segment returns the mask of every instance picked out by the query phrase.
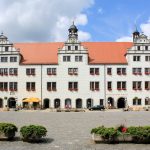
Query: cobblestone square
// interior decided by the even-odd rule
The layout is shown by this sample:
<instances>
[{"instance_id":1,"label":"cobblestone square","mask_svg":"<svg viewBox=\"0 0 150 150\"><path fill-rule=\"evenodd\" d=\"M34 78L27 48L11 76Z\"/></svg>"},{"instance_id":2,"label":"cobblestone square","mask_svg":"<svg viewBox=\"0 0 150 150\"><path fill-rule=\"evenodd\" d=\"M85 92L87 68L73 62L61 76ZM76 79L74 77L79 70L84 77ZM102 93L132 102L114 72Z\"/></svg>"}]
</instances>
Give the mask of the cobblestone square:
<instances>
[{"instance_id":1,"label":"cobblestone square","mask_svg":"<svg viewBox=\"0 0 150 150\"><path fill-rule=\"evenodd\" d=\"M12 111L8 112L0 112L0 122L10 122L16 124L19 128L24 125L34 124L38 124L43 125L47 128L48 132L46 139L46 142L37 144L30 143L26 143L19 140L14 141L10 142L4 141L0 141L0 150L57 150L106 150L104 149L111 150L126 150L130 149L135 150L150 150L150 146L142 144L113 144L115 145L109 144L94 144L91 139L90 130L94 127L101 126L99 125L104 125L108 127L111 126L116 126L122 124L128 126L133 125L137 126L142 125L150 125L150 112L143 111L135 112L124 112L116 110L115 111L85 112L59 112L37 111L22 111L16 112ZM19 136L19 131L16 135Z\"/></svg>"}]
</instances>

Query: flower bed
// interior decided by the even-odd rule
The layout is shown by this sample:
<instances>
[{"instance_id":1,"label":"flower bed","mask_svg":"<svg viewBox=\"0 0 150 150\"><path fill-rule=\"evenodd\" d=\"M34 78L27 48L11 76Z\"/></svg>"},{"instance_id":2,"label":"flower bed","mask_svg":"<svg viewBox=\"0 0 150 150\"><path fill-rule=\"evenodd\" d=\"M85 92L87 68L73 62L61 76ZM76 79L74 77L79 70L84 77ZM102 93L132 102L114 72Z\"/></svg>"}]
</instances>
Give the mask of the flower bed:
<instances>
[{"instance_id":1,"label":"flower bed","mask_svg":"<svg viewBox=\"0 0 150 150\"><path fill-rule=\"evenodd\" d=\"M133 127L135 126L128 127L128 128L122 125L116 128L112 128L114 127L107 128L103 126L95 128L94 128L91 130L92 138L95 142L110 143L117 143L122 142L126 143L130 142L135 143L145 143L150 144L150 126L138 127Z\"/></svg>"}]
</instances>

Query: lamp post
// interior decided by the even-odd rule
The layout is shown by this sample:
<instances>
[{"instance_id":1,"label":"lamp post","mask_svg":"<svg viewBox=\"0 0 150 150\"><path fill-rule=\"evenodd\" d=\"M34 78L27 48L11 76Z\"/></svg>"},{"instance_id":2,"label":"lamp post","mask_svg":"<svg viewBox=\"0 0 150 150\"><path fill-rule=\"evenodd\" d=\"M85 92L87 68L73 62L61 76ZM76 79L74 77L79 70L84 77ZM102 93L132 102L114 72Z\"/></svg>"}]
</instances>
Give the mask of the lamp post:
<instances>
[{"instance_id":1,"label":"lamp post","mask_svg":"<svg viewBox=\"0 0 150 150\"><path fill-rule=\"evenodd\" d=\"M127 97L125 99L125 108L128 108Z\"/></svg>"}]
</instances>

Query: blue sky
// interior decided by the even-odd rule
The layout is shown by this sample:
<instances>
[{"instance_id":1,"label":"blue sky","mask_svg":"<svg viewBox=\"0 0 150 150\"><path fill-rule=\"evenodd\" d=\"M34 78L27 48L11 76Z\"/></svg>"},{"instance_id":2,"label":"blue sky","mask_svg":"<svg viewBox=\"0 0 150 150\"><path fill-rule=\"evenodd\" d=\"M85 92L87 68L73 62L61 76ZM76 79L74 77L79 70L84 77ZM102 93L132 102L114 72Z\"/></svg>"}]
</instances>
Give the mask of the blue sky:
<instances>
[{"instance_id":1,"label":"blue sky","mask_svg":"<svg viewBox=\"0 0 150 150\"><path fill-rule=\"evenodd\" d=\"M92 41L114 41L119 38L125 36L130 36L135 28L135 24L136 24L139 31L141 31L140 25L146 23L150 18L150 0L95 0L95 4L87 10L85 10L88 17L88 22L87 26L83 27L81 27L81 29L86 30L91 33L92 37Z\"/></svg>"},{"instance_id":2,"label":"blue sky","mask_svg":"<svg viewBox=\"0 0 150 150\"><path fill-rule=\"evenodd\" d=\"M13 42L35 42L66 41L68 37L68 28L72 23L73 19L79 30L79 40L82 41L130 41L132 40L131 36L136 24L140 32L144 32L146 35L150 36L150 0L74 0L29 0L0 0L0 31L3 31L6 36Z\"/></svg>"}]
</instances>

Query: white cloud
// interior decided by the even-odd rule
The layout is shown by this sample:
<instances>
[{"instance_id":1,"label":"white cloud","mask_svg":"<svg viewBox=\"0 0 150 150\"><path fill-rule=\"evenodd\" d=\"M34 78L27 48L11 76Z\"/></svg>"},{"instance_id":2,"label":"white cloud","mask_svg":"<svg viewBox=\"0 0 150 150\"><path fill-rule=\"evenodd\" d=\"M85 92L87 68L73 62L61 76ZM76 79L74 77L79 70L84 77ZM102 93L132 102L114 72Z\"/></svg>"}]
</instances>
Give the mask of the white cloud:
<instances>
[{"instance_id":1,"label":"white cloud","mask_svg":"<svg viewBox=\"0 0 150 150\"><path fill-rule=\"evenodd\" d=\"M140 25L140 27L143 33L144 31L144 34L147 34L145 35L150 36L150 18L147 23L144 23Z\"/></svg>"},{"instance_id":2,"label":"white cloud","mask_svg":"<svg viewBox=\"0 0 150 150\"><path fill-rule=\"evenodd\" d=\"M80 14L76 16L75 23L77 25L86 25L88 22L87 16L84 14Z\"/></svg>"},{"instance_id":3,"label":"white cloud","mask_svg":"<svg viewBox=\"0 0 150 150\"><path fill-rule=\"evenodd\" d=\"M79 36L79 40L82 41L87 41L91 39L91 35L87 32L79 31L78 36Z\"/></svg>"},{"instance_id":4,"label":"white cloud","mask_svg":"<svg viewBox=\"0 0 150 150\"><path fill-rule=\"evenodd\" d=\"M141 30L144 34L150 37L150 19L146 22L148 23L143 23L140 25L140 29L139 32ZM126 42L130 42L133 41L133 38L130 36L123 36L119 38L115 41L120 42L124 42L122 41Z\"/></svg>"},{"instance_id":5,"label":"white cloud","mask_svg":"<svg viewBox=\"0 0 150 150\"><path fill-rule=\"evenodd\" d=\"M52 35L53 35L52 41L62 41L67 40L68 36L67 38L68 34L68 29L70 26L71 25L72 25L73 18L70 18L66 16L62 16L58 17L56 24L56 25L52 31ZM88 17L84 14L80 14L75 17L76 18L75 21L75 25L86 25L88 21L87 18ZM91 37L90 33L79 30L78 35L80 41L85 41L90 39Z\"/></svg>"},{"instance_id":6,"label":"white cloud","mask_svg":"<svg viewBox=\"0 0 150 150\"><path fill-rule=\"evenodd\" d=\"M88 21L87 15L83 13L84 10L92 6L94 2L94 0L77 0L73 2L70 0L57 0L11 0L7 1L5 0L1 0L0 3L0 31L4 31L4 32L8 37L10 39L16 42L23 41L21 42L28 41L65 41L68 33L67 31L75 17L75 21L77 25L86 25Z\"/></svg>"},{"instance_id":7,"label":"white cloud","mask_svg":"<svg viewBox=\"0 0 150 150\"><path fill-rule=\"evenodd\" d=\"M118 42L132 42L133 40L133 38L129 36L124 36L119 38L115 41Z\"/></svg>"}]
</instances>

